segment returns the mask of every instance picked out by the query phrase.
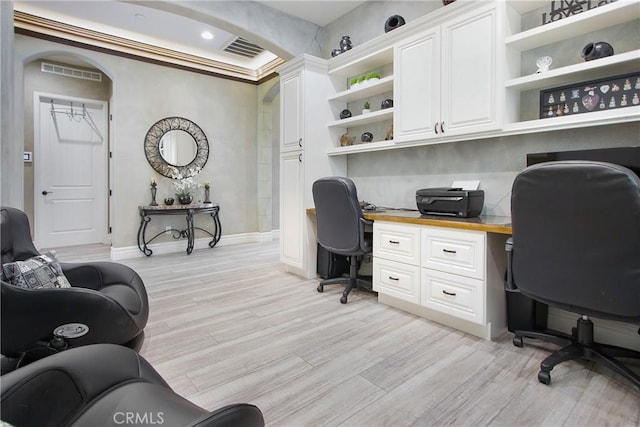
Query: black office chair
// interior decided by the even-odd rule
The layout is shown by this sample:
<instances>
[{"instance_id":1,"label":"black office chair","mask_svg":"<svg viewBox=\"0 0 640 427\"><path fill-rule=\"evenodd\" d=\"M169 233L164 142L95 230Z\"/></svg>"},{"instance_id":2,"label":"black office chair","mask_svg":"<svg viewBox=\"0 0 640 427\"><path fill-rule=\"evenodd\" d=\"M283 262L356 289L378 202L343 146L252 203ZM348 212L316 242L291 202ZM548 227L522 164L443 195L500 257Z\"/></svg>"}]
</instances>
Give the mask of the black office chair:
<instances>
[{"instance_id":1,"label":"black office chair","mask_svg":"<svg viewBox=\"0 0 640 427\"><path fill-rule=\"evenodd\" d=\"M232 404L210 412L192 403L174 392L148 362L131 349L112 344L95 344L68 350L38 361L4 375L0 384L1 404L0 408L1 420L13 426L120 426L124 425L177 427L184 426L224 426L261 427L265 425L261 411L256 406L244 403Z\"/></svg>"},{"instance_id":2,"label":"black office chair","mask_svg":"<svg viewBox=\"0 0 640 427\"><path fill-rule=\"evenodd\" d=\"M553 331L537 331L515 330L513 341L516 346L523 346L523 337L542 339L565 346L543 360L538 376L540 383L550 384L550 371L561 362L574 359L583 359L603 363L640 388L640 376L615 358L640 358L640 352L595 342L592 322L588 316L640 324L640 179L629 169L609 163L582 161L563 161L539 164L527 168L516 177L512 187L511 205L513 233L511 247L507 245L509 263L506 286L509 292L518 291L525 296L546 305L581 314L571 335Z\"/></svg>"},{"instance_id":3,"label":"black office chair","mask_svg":"<svg viewBox=\"0 0 640 427\"><path fill-rule=\"evenodd\" d=\"M351 179L343 177L324 177L314 182L312 189L317 219L317 238L320 245L329 251L341 255L350 257L349 278L333 278L322 281L317 288L317 292L323 292L324 286L336 284L347 285L339 301L345 305L349 294L354 288L359 287L366 289L371 289L371 283L358 277L357 273L361 257L372 251L372 234L365 232L365 225L373 223L364 219L358 199L356 186Z\"/></svg>"},{"instance_id":4,"label":"black office chair","mask_svg":"<svg viewBox=\"0 0 640 427\"><path fill-rule=\"evenodd\" d=\"M97 343L110 343L124 345L138 350L142 345L149 312L148 296L143 281L134 270L122 264L113 262L88 262L84 263L60 263L63 274L71 285L71 288L48 288L34 289L20 287L1 281L1 354L21 363L37 359L65 348ZM2 264L23 261L41 255L32 243L28 219L24 212L14 208L2 207L0 211ZM84 325L89 328L84 335L72 329L79 325ZM11 368L11 362L3 358L3 370ZM71 329L59 330L62 325L72 325Z\"/></svg>"}]
</instances>

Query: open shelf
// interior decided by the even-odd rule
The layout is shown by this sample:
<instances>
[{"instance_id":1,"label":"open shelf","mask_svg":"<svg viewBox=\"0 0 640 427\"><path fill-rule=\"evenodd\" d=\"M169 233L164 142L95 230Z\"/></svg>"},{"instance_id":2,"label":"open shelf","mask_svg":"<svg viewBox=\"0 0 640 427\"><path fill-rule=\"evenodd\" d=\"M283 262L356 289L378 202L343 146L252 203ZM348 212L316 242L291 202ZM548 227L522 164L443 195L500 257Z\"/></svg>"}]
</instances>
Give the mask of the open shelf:
<instances>
[{"instance_id":1,"label":"open shelf","mask_svg":"<svg viewBox=\"0 0 640 427\"><path fill-rule=\"evenodd\" d=\"M545 88L567 84L576 83L576 79L583 81L598 77L598 73L611 70L615 74L620 74L633 71L635 69L640 68L640 49L604 58L554 69L543 73L529 75L509 80L505 84L505 88L515 89L522 91Z\"/></svg>"},{"instance_id":2,"label":"open shelf","mask_svg":"<svg viewBox=\"0 0 640 427\"><path fill-rule=\"evenodd\" d=\"M374 50L361 56L362 53L351 50L341 54L328 60L328 70L331 75L348 77L367 72L381 67L393 63L393 47L389 46L378 50ZM370 47L370 49L375 47L372 44L364 48Z\"/></svg>"},{"instance_id":3,"label":"open shelf","mask_svg":"<svg viewBox=\"0 0 640 427\"><path fill-rule=\"evenodd\" d=\"M393 117L393 108L388 108L382 110L374 111L368 114L360 115L345 119L335 121L328 124L329 127L338 127L345 128L359 126L374 123L380 122L386 120L391 120Z\"/></svg>"},{"instance_id":4,"label":"open shelf","mask_svg":"<svg viewBox=\"0 0 640 427\"><path fill-rule=\"evenodd\" d=\"M391 148L395 148L393 140L387 140L385 141L379 141L368 143L364 143L341 147L338 147L327 150L327 155L332 156L349 154L366 152L386 150Z\"/></svg>"},{"instance_id":5,"label":"open shelf","mask_svg":"<svg viewBox=\"0 0 640 427\"><path fill-rule=\"evenodd\" d=\"M610 3L581 13L516 34L506 38L506 45L520 51L525 51L581 35L591 33L598 30L634 20L640 18L640 8L637 1L619 1L614 3Z\"/></svg>"},{"instance_id":6,"label":"open shelf","mask_svg":"<svg viewBox=\"0 0 640 427\"><path fill-rule=\"evenodd\" d=\"M346 90L338 93L327 100L331 101L341 101L347 103L356 100L389 92L393 90L393 76L388 76L371 83L362 83L355 88Z\"/></svg>"}]
</instances>

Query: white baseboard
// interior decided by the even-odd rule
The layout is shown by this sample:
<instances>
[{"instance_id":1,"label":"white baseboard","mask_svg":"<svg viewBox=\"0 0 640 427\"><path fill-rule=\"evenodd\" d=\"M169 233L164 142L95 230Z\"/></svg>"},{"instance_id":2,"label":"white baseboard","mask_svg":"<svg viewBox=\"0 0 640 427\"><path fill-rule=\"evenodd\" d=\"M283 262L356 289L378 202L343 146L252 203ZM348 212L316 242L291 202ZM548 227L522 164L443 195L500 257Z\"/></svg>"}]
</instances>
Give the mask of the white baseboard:
<instances>
[{"instance_id":1,"label":"white baseboard","mask_svg":"<svg viewBox=\"0 0 640 427\"><path fill-rule=\"evenodd\" d=\"M270 232L266 232L244 233L232 235L223 235L216 246L226 246L249 243L257 243L273 241L279 238L279 230L275 230ZM149 248L153 251L153 254L164 254L177 253L186 251L187 240L183 239L174 241L149 244ZM126 247L111 247L110 258L115 261L126 259L137 258L146 256L135 246L130 246ZM194 242L194 250L200 249L209 248L208 244L212 239L211 238L197 238Z\"/></svg>"}]
</instances>

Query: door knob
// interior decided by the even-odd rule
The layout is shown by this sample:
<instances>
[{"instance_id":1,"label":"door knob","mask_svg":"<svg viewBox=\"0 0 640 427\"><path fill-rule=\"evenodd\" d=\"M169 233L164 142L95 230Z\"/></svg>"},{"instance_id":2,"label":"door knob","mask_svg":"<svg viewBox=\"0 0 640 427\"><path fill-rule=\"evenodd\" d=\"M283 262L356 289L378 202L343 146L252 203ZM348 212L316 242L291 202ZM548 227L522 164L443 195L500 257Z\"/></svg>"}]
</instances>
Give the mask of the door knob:
<instances>
[{"instance_id":1,"label":"door knob","mask_svg":"<svg viewBox=\"0 0 640 427\"><path fill-rule=\"evenodd\" d=\"M44 190L43 192L42 190L42 195L52 194L53 193L52 191L48 191Z\"/></svg>"}]
</instances>

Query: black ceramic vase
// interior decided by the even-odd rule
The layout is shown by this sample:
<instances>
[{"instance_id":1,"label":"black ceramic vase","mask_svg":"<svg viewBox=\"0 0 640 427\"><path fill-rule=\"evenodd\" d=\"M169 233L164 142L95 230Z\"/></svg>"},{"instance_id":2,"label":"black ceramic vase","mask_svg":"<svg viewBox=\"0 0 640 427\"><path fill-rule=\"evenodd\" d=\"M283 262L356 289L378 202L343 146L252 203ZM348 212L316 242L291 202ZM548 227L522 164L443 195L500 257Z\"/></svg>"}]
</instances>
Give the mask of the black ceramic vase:
<instances>
[{"instance_id":1,"label":"black ceramic vase","mask_svg":"<svg viewBox=\"0 0 640 427\"><path fill-rule=\"evenodd\" d=\"M605 42L594 42L586 45L582 50L581 55L584 60L588 61L605 57L611 56L614 54L614 50L612 46Z\"/></svg>"},{"instance_id":2,"label":"black ceramic vase","mask_svg":"<svg viewBox=\"0 0 640 427\"><path fill-rule=\"evenodd\" d=\"M174 201L174 199L169 197L170 198L165 198L164 201L165 205L169 205L167 206L173 205Z\"/></svg>"},{"instance_id":3,"label":"black ceramic vase","mask_svg":"<svg viewBox=\"0 0 640 427\"><path fill-rule=\"evenodd\" d=\"M193 199L192 195L186 195L184 196L179 196L178 199L179 203L185 205L190 204L193 200Z\"/></svg>"},{"instance_id":4,"label":"black ceramic vase","mask_svg":"<svg viewBox=\"0 0 640 427\"><path fill-rule=\"evenodd\" d=\"M361 136L361 141L366 143L367 142L371 142L373 139L373 134L370 132L364 132Z\"/></svg>"},{"instance_id":5,"label":"black ceramic vase","mask_svg":"<svg viewBox=\"0 0 640 427\"><path fill-rule=\"evenodd\" d=\"M342 36L342 38L339 43L340 48L341 52L344 52L348 50L352 49L352 43L349 36Z\"/></svg>"},{"instance_id":6,"label":"black ceramic vase","mask_svg":"<svg viewBox=\"0 0 640 427\"><path fill-rule=\"evenodd\" d=\"M352 113L347 108L340 113L340 119L344 119L352 117Z\"/></svg>"},{"instance_id":7,"label":"black ceramic vase","mask_svg":"<svg viewBox=\"0 0 640 427\"><path fill-rule=\"evenodd\" d=\"M398 15L393 15L389 17L385 23L385 28L384 26L385 33L395 29L405 24L405 21L403 17Z\"/></svg>"},{"instance_id":8,"label":"black ceramic vase","mask_svg":"<svg viewBox=\"0 0 640 427\"><path fill-rule=\"evenodd\" d=\"M385 109L393 107L393 100L391 99L386 99L381 102L381 109Z\"/></svg>"}]
</instances>

